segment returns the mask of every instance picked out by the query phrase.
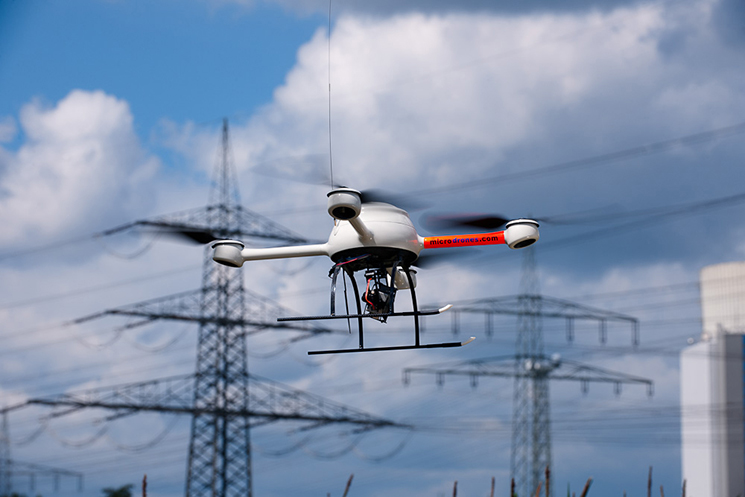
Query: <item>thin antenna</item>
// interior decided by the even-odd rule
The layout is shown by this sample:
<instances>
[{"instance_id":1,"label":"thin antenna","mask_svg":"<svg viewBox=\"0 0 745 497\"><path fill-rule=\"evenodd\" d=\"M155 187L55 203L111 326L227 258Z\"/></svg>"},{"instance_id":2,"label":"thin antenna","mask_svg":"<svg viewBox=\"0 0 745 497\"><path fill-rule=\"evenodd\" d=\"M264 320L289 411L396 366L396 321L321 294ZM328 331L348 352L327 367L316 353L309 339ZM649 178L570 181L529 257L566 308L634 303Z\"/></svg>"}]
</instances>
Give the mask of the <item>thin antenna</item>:
<instances>
[{"instance_id":1,"label":"thin antenna","mask_svg":"<svg viewBox=\"0 0 745 497\"><path fill-rule=\"evenodd\" d=\"M331 18L332 0L329 0L328 23L328 47L327 51L328 71L328 89L329 93L328 100L328 124L329 146L329 154L330 176L331 189L334 189L333 167L332 152L332 142L331 99Z\"/></svg>"}]
</instances>

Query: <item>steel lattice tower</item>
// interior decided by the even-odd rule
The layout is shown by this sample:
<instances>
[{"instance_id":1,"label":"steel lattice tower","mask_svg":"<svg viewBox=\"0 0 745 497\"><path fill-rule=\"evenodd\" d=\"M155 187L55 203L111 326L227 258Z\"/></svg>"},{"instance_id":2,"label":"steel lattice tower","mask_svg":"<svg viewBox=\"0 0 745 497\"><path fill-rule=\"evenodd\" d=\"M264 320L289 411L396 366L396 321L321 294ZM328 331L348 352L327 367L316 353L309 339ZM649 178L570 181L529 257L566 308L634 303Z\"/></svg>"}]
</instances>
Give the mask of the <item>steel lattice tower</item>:
<instances>
[{"instance_id":1,"label":"steel lattice tower","mask_svg":"<svg viewBox=\"0 0 745 497\"><path fill-rule=\"evenodd\" d=\"M550 408L548 376L550 369L533 370L535 374L526 376L519 373L526 361L536 362L541 361L544 356L544 347L541 312L542 303L538 278L536 270L534 248L527 248L524 254L520 293L518 300L517 334L515 356L515 372L513 396L513 420L511 466L511 472L519 488L524 488L523 495L527 495L527 484L532 489L537 487L544 467L551 467Z\"/></svg>"},{"instance_id":2,"label":"steel lattice tower","mask_svg":"<svg viewBox=\"0 0 745 497\"><path fill-rule=\"evenodd\" d=\"M553 380L579 381L585 393L590 382L613 383L618 395L622 384L635 384L646 385L650 396L652 391L652 382L647 379L558 358L545 356L542 321L546 317L566 319L567 339L572 342L574 334L574 321L578 319L599 322L600 341L605 344L608 320L632 324L632 344L638 345L638 321L632 317L541 295L536 267L534 247L525 248L519 296L481 299L461 306L453 314L453 330L457 333L459 313L484 313L487 336L492 333L491 320L494 314L517 315L517 335L514 355L472 360L462 362L404 369L404 383L409 384L411 372L436 374L438 384L442 385L445 375L469 376L475 388L479 376L514 378L512 431L511 474L515 481L517 494L521 496L533 495L543 478L544 470L552 466L549 382ZM546 493L553 496L553 487Z\"/></svg>"},{"instance_id":3,"label":"steel lattice tower","mask_svg":"<svg viewBox=\"0 0 745 497\"><path fill-rule=\"evenodd\" d=\"M381 428L413 429L410 425L399 424L248 373L245 337L267 330L282 329L301 333L291 342L333 331L307 323L278 323L277 318L288 313L287 309L245 288L241 271L212 262L210 247L205 248L201 289L177 294L103 311L71 321L65 325L77 325L108 316L122 316L136 319L115 329L120 332L161 320L197 323L199 327L196 372L191 374L32 399L4 410L11 411L31 405L44 405L63 409L47 414L47 419L64 416L80 409L105 409L114 411L105 421L144 412L192 415L185 494L189 497L251 497L253 493L250 429L280 421L294 421L306 424L302 429L309 430L336 424L350 426L358 434ZM260 238L289 243L308 243L306 239L267 219L242 207L231 167L227 121L223 121L222 144L208 206L167 216L133 222L102 232L101 237L140 227L181 235L201 243L217 239L245 239Z\"/></svg>"},{"instance_id":4,"label":"steel lattice tower","mask_svg":"<svg viewBox=\"0 0 745 497\"><path fill-rule=\"evenodd\" d=\"M207 247L204 254L200 316L213 318L199 325L194 394L194 408L202 409L246 410L248 398L248 371L244 327L234 323L244 321L245 297L242 272L214 263L211 257L211 248ZM192 419L187 471L186 497L214 496L239 497L252 496L251 458L249 421L247 417L195 414ZM210 230L218 236L226 238L241 228L235 213L239 204L238 191L232 179L227 119L223 122L221 155L215 175L216 183L212 187L206 223Z\"/></svg>"}]
</instances>

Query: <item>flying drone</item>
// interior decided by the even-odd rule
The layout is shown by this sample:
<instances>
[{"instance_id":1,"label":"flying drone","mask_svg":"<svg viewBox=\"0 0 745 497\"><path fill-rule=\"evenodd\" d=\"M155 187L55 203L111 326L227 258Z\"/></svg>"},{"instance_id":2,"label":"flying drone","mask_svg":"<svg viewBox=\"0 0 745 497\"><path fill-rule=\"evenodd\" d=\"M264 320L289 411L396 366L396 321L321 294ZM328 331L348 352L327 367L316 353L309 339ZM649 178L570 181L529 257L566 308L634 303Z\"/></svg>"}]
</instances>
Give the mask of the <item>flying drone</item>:
<instances>
[{"instance_id":1,"label":"flying drone","mask_svg":"<svg viewBox=\"0 0 745 497\"><path fill-rule=\"evenodd\" d=\"M472 218L462 224L489 229L505 226L504 230L473 234L423 237L419 235L406 211L373 195L350 188L338 187L328 193L328 212L335 222L327 243L260 248L247 248L241 241L221 240L213 243L213 260L223 265L239 268L247 261L318 256L327 256L332 260L330 314L321 316L282 317L278 321L296 321L338 319L357 320L359 348L311 351L307 354L323 354L431 348L459 347L471 342L474 338L461 342L421 344L419 316L438 315L450 309L453 305L431 310L419 310L416 297L416 262L425 255L422 251L441 250L450 248L505 244L512 249L520 249L531 245L539 239L538 223L530 219L505 220L497 217ZM389 317L409 316L414 318L414 345L364 347L363 319L370 318L385 323ZM350 279L355 298L357 313L336 314L336 288L338 277L342 272ZM413 311L396 312L394 304L398 290L410 290ZM362 271L365 279L364 287L359 287L353 275Z\"/></svg>"}]
</instances>

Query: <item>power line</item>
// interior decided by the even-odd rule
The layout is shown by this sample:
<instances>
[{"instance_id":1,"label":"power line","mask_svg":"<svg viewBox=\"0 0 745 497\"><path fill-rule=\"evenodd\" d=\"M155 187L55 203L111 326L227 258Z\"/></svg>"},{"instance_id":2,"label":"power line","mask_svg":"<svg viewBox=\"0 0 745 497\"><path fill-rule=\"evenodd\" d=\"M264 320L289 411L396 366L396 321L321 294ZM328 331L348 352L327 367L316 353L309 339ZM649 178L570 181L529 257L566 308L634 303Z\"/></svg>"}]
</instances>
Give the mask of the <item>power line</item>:
<instances>
[{"instance_id":1,"label":"power line","mask_svg":"<svg viewBox=\"0 0 745 497\"><path fill-rule=\"evenodd\" d=\"M418 190L409 193L410 195L419 196L447 193L467 189L476 189L495 183L505 183L584 169L613 163L621 161L670 151L680 147L698 145L718 139L745 133L745 122L723 127L668 140L661 141L604 154L581 159L577 159L548 166L541 167L528 170L471 180L447 186Z\"/></svg>"},{"instance_id":2,"label":"power line","mask_svg":"<svg viewBox=\"0 0 745 497\"><path fill-rule=\"evenodd\" d=\"M665 140L612 152L521 171L486 177L476 180L470 180L445 186L416 190L405 192L408 197L421 197L455 192L465 190L473 190L497 183L501 184L575 171L600 166L609 165L631 159L667 152L680 147L698 145L720 139L745 133L745 122L713 129L672 139ZM312 210L317 206L308 206L300 208L294 208L283 211L272 211L273 216L289 215ZM553 216L546 219L556 219L560 220L561 216ZM573 216L564 216L570 218Z\"/></svg>"},{"instance_id":3,"label":"power line","mask_svg":"<svg viewBox=\"0 0 745 497\"><path fill-rule=\"evenodd\" d=\"M60 300L76 297L111 289L130 285L181 274L188 271L202 267L198 265L187 265L179 268L135 278L128 279L110 283L103 285L96 285L74 290L68 290L64 292L52 294L1 304L0 305L0 310L14 308Z\"/></svg>"}]
</instances>

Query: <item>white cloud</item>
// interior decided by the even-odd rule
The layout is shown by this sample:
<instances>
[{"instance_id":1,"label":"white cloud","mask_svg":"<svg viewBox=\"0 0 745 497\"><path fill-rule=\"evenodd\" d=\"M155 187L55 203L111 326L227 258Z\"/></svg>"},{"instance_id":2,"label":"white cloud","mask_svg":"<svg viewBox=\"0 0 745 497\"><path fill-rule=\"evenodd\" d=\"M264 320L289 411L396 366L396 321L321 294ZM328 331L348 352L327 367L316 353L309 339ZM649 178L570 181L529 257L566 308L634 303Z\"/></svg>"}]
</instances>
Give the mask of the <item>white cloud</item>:
<instances>
[{"instance_id":1,"label":"white cloud","mask_svg":"<svg viewBox=\"0 0 745 497\"><path fill-rule=\"evenodd\" d=\"M611 81L632 79L641 72L652 72L656 63L656 46L648 34L664 24L661 10L649 7L606 15L566 16L531 16L512 18L466 15L442 16L409 15L386 20L343 18L338 21L331 40L331 65L334 141L338 175L355 178L359 183L383 183L393 176L399 181L452 181L460 178L466 166L469 174L480 174L509 148L533 138L546 115L571 107ZM326 88L327 38L322 30L298 53L298 64L288 75L286 84L275 92L275 102L252 120L253 142L295 151L320 151L326 147ZM488 163L455 163L460 153L489 156ZM618 51L628 56L620 60L605 56Z\"/></svg>"},{"instance_id":2,"label":"white cloud","mask_svg":"<svg viewBox=\"0 0 745 497\"><path fill-rule=\"evenodd\" d=\"M16 152L4 152L9 158L5 172L0 181L0 219L4 227L0 243L65 236L69 231L91 231L105 222L116 222L142 209L148 198L147 183L156 172L158 160L144 152L133 129L133 119L128 103L99 91L91 92L75 90L51 108L36 101L23 107L20 119L27 140Z\"/></svg>"},{"instance_id":3,"label":"white cloud","mask_svg":"<svg viewBox=\"0 0 745 497\"><path fill-rule=\"evenodd\" d=\"M604 12L507 16L480 14L423 15L411 14L387 18L343 16L337 20L331 39L332 116L334 171L336 181L362 188L381 187L402 191L444 186L485 175L493 176L700 131L735 122L745 109L745 100L731 66L732 51L726 52L708 29L709 2L690 5L646 4ZM298 52L296 64L270 102L246 123L231 126L236 164L241 171L268 160L328 152L328 37L322 27ZM640 171L630 168L590 171L582 176L551 177L510 189L497 184L460 195L433 199L442 210L474 209L543 213L568 212L597 207L617 199L619 190L630 190L644 204L670 201L673 194L700 186L700 179L681 174L673 176L659 167ZM283 207L323 204L323 194L286 181L269 183L253 175L244 194L259 211L270 213L276 204L278 184L287 194ZM169 129L167 140L202 164L210 164L214 157L215 133L188 125ZM687 37L672 50L659 48L662 40L683 29ZM304 226L325 234L328 225L317 222ZM666 197L654 186L665 176ZM328 166L318 162L318 178L327 174Z\"/></svg>"},{"instance_id":4,"label":"white cloud","mask_svg":"<svg viewBox=\"0 0 745 497\"><path fill-rule=\"evenodd\" d=\"M17 128L15 120L12 116L6 116L0 119L0 143L10 142L16 136L17 132Z\"/></svg>"}]
</instances>

